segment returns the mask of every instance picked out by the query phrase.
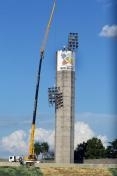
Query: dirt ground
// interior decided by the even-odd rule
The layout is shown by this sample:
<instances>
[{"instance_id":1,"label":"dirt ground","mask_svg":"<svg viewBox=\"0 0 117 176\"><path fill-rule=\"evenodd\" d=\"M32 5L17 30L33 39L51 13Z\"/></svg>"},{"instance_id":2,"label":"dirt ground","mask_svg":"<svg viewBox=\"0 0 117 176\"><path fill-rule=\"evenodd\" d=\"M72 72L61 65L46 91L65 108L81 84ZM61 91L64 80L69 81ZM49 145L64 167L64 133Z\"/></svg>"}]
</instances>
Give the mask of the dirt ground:
<instances>
[{"instance_id":1,"label":"dirt ground","mask_svg":"<svg viewBox=\"0 0 117 176\"><path fill-rule=\"evenodd\" d=\"M68 168L64 168L66 167L62 168L47 167L45 168L41 168L41 172L43 173L43 176L111 176L113 175L108 169L94 168L96 169L88 168L72 168L74 167Z\"/></svg>"}]
</instances>

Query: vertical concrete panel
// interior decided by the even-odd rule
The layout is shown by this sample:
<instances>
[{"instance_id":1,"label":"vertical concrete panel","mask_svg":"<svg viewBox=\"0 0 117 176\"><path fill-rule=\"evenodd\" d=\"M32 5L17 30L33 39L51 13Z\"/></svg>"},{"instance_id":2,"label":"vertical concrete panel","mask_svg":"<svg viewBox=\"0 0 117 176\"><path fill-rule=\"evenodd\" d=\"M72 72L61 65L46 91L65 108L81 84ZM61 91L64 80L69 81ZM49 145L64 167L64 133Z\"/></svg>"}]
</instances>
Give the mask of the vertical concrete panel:
<instances>
[{"instance_id":1,"label":"vertical concrete panel","mask_svg":"<svg viewBox=\"0 0 117 176\"><path fill-rule=\"evenodd\" d=\"M63 107L60 108L56 110L56 118L55 137L55 153L56 163L73 163L74 161L74 114L75 88L75 72L70 70L66 70L62 71L57 71L57 78L56 76L57 82L56 81L57 87L60 87L60 91L63 92Z\"/></svg>"}]
</instances>

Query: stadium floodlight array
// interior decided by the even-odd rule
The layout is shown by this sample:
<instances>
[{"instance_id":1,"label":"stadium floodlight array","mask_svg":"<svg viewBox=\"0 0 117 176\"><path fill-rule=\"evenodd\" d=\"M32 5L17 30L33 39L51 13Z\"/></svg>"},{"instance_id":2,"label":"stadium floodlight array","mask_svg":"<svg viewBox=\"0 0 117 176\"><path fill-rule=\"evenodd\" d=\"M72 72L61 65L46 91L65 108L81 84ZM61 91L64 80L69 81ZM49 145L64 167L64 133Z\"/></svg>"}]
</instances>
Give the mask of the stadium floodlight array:
<instances>
[{"instance_id":1,"label":"stadium floodlight array","mask_svg":"<svg viewBox=\"0 0 117 176\"><path fill-rule=\"evenodd\" d=\"M63 107L63 94L64 93L60 92L60 87L51 87L49 88L48 89L48 98L49 104L53 106L55 103L55 108L57 109Z\"/></svg>"},{"instance_id":2,"label":"stadium floodlight array","mask_svg":"<svg viewBox=\"0 0 117 176\"><path fill-rule=\"evenodd\" d=\"M68 40L68 50L73 51L78 48L78 33L69 33Z\"/></svg>"}]
</instances>

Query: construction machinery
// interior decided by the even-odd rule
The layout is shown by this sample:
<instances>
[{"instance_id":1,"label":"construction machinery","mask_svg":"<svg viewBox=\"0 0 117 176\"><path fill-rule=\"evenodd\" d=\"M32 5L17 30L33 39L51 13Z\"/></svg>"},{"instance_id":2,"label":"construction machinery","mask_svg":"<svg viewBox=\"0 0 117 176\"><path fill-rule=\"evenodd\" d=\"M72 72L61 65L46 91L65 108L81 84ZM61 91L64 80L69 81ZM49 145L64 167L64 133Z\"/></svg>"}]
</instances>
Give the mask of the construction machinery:
<instances>
[{"instance_id":1,"label":"construction machinery","mask_svg":"<svg viewBox=\"0 0 117 176\"><path fill-rule=\"evenodd\" d=\"M37 111L38 97L40 82L40 76L41 72L42 62L44 58L44 54L47 42L48 36L50 29L51 24L53 17L53 16L55 9L56 4L56 0L54 0L50 16L46 29L43 41L42 40L42 45L40 49L40 59L38 69L37 78L36 89L35 94L34 105L33 116L31 130L29 144L29 149L28 156L24 157L24 163L28 165L33 165L36 161L37 159L35 155L34 148L34 143L35 129L36 115Z\"/></svg>"}]
</instances>

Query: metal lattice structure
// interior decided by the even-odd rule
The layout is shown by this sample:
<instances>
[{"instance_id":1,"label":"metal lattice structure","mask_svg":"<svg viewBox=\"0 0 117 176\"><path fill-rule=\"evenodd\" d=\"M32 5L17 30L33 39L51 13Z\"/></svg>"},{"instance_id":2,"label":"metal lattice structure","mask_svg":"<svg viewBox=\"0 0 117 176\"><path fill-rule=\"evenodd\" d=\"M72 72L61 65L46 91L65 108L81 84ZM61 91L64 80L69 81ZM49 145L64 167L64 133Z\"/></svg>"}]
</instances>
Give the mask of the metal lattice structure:
<instances>
[{"instance_id":1,"label":"metal lattice structure","mask_svg":"<svg viewBox=\"0 0 117 176\"><path fill-rule=\"evenodd\" d=\"M69 33L68 40L68 50L73 51L78 48L78 33Z\"/></svg>"},{"instance_id":2,"label":"metal lattice structure","mask_svg":"<svg viewBox=\"0 0 117 176\"><path fill-rule=\"evenodd\" d=\"M63 94L64 93L60 92L60 87L50 87L52 88L48 88L48 98L49 104L53 106L55 103L55 109L57 109L63 107Z\"/></svg>"}]
</instances>

